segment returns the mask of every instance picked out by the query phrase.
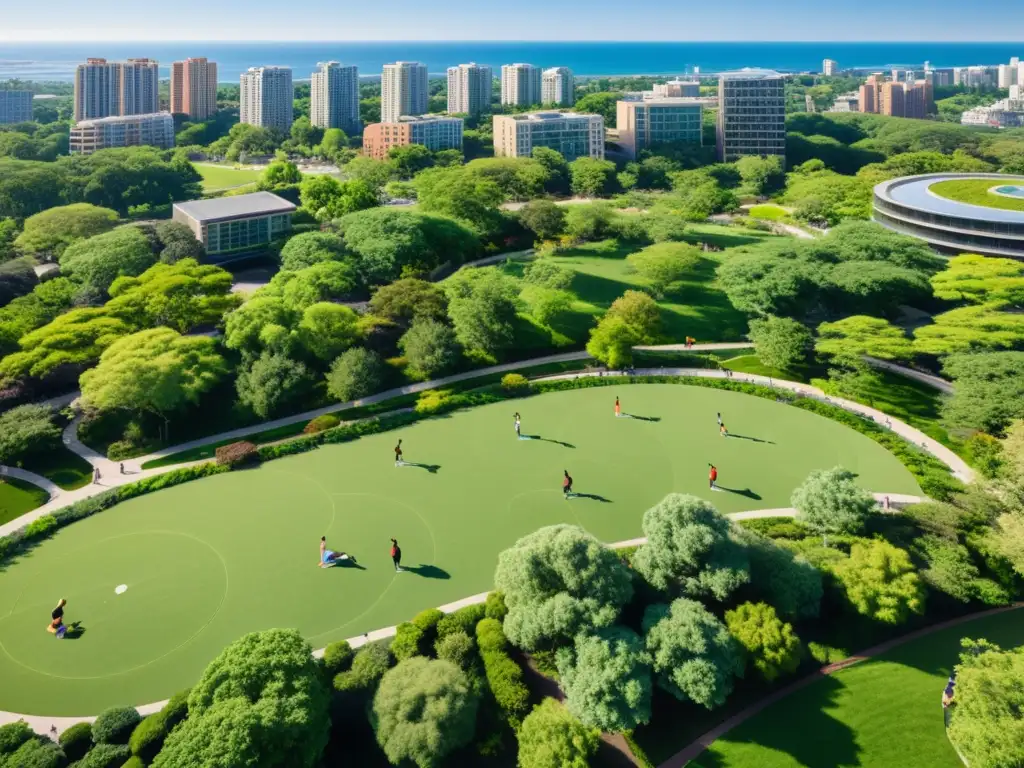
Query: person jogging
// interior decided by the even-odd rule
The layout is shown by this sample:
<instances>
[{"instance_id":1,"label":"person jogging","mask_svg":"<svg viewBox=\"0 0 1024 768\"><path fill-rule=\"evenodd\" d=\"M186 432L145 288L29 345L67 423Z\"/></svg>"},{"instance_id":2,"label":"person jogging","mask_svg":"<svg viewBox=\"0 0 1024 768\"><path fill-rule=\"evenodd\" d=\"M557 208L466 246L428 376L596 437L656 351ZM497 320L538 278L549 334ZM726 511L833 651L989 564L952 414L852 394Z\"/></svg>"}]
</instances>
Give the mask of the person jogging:
<instances>
[{"instance_id":1,"label":"person jogging","mask_svg":"<svg viewBox=\"0 0 1024 768\"><path fill-rule=\"evenodd\" d=\"M719 411L718 413L716 413L717 420L717 424L721 427L723 426L723 420Z\"/></svg>"},{"instance_id":2,"label":"person jogging","mask_svg":"<svg viewBox=\"0 0 1024 768\"><path fill-rule=\"evenodd\" d=\"M401 550L396 539L391 537L391 548L390 553L396 572L402 572L403 570L400 565L401 561Z\"/></svg>"},{"instance_id":3,"label":"person jogging","mask_svg":"<svg viewBox=\"0 0 1024 768\"><path fill-rule=\"evenodd\" d=\"M619 397L617 396L615 400L615 404L614 408L616 417L621 417L621 409Z\"/></svg>"},{"instance_id":4,"label":"person jogging","mask_svg":"<svg viewBox=\"0 0 1024 768\"><path fill-rule=\"evenodd\" d=\"M726 427L723 422L719 422L719 427L720 433L722 437L729 437L728 432Z\"/></svg>"},{"instance_id":5,"label":"person jogging","mask_svg":"<svg viewBox=\"0 0 1024 768\"><path fill-rule=\"evenodd\" d=\"M395 465L399 466L404 463L403 458L403 452L401 447L402 441L400 438L394 449L395 455Z\"/></svg>"},{"instance_id":6,"label":"person jogging","mask_svg":"<svg viewBox=\"0 0 1024 768\"><path fill-rule=\"evenodd\" d=\"M515 411L514 416L514 426L517 437L521 439L521 417L519 413Z\"/></svg>"},{"instance_id":7,"label":"person jogging","mask_svg":"<svg viewBox=\"0 0 1024 768\"><path fill-rule=\"evenodd\" d=\"M569 498L572 494L573 478L569 474L567 470L563 470L564 475L563 480L563 493L565 498Z\"/></svg>"},{"instance_id":8,"label":"person jogging","mask_svg":"<svg viewBox=\"0 0 1024 768\"><path fill-rule=\"evenodd\" d=\"M718 490L717 483L718 472L715 465L709 463L709 486L711 490Z\"/></svg>"}]
</instances>

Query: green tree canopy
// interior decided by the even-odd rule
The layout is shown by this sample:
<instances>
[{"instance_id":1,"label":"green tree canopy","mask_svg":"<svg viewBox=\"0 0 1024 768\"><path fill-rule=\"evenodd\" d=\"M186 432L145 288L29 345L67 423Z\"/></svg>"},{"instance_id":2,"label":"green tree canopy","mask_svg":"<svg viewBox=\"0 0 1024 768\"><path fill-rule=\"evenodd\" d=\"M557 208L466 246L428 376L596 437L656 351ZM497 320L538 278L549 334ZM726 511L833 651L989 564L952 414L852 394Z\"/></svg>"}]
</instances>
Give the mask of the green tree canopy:
<instances>
[{"instance_id":1,"label":"green tree canopy","mask_svg":"<svg viewBox=\"0 0 1024 768\"><path fill-rule=\"evenodd\" d=\"M508 613L504 621L504 631L511 641L521 648L532 649L547 641L570 638L583 630L610 626L633 594L630 574L620 558L580 528L568 525L556 525L542 528L521 539L500 554L495 575L495 587L504 593Z\"/></svg>"},{"instance_id":2,"label":"green tree canopy","mask_svg":"<svg viewBox=\"0 0 1024 768\"><path fill-rule=\"evenodd\" d=\"M360 339L357 313L349 307L329 302L318 302L307 307L304 311L298 327L298 333L303 347L317 359L323 362L331 362Z\"/></svg>"},{"instance_id":3,"label":"green tree canopy","mask_svg":"<svg viewBox=\"0 0 1024 768\"><path fill-rule=\"evenodd\" d=\"M269 284L261 288L254 294L254 298L280 297L287 308L294 310L301 311L318 302L347 298L356 290L357 278L351 266L346 261L322 261L295 271L282 271L275 275Z\"/></svg>"},{"instance_id":4,"label":"green tree canopy","mask_svg":"<svg viewBox=\"0 0 1024 768\"><path fill-rule=\"evenodd\" d=\"M771 682L781 675L794 673L799 666L802 650L801 644L791 625L778 618L774 607L765 603L751 603L747 602L726 613L725 618L729 633L743 647L751 664L765 680Z\"/></svg>"},{"instance_id":5,"label":"green tree canopy","mask_svg":"<svg viewBox=\"0 0 1024 768\"><path fill-rule=\"evenodd\" d=\"M916 351L941 356L964 352L978 352L1002 349L1024 349L1024 316L1006 303L996 301L985 304L964 306L935 316L931 325L922 326L914 330Z\"/></svg>"},{"instance_id":6,"label":"green tree canopy","mask_svg":"<svg viewBox=\"0 0 1024 768\"><path fill-rule=\"evenodd\" d=\"M613 370L621 370L631 365L633 360L632 348L644 341L635 328L627 323L621 317L605 315L590 332L590 337L586 349L590 355Z\"/></svg>"},{"instance_id":7,"label":"green tree canopy","mask_svg":"<svg viewBox=\"0 0 1024 768\"><path fill-rule=\"evenodd\" d=\"M672 594L711 598L722 602L736 589L749 580L749 563L746 551L731 534L732 524L710 504L694 496L673 493L645 512L642 527L647 541L637 549L632 561L634 569L658 589Z\"/></svg>"},{"instance_id":8,"label":"green tree canopy","mask_svg":"<svg viewBox=\"0 0 1024 768\"><path fill-rule=\"evenodd\" d=\"M255 414L264 419L283 413L301 401L313 388L313 376L304 364L289 357L281 351L266 350L258 357L251 360L241 368L236 383L236 389L241 403L251 408Z\"/></svg>"},{"instance_id":9,"label":"green tree canopy","mask_svg":"<svg viewBox=\"0 0 1024 768\"><path fill-rule=\"evenodd\" d=\"M549 179L548 165L530 158L502 157L476 159L466 164L465 171L469 178L490 181L497 185L505 200L531 200L542 196Z\"/></svg>"},{"instance_id":10,"label":"green tree canopy","mask_svg":"<svg viewBox=\"0 0 1024 768\"><path fill-rule=\"evenodd\" d=\"M606 313L606 317L617 317L633 328L642 341L639 343L650 343L654 342L660 329L661 319L660 310L655 300L647 294L640 291L626 290L624 294L613 302Z\"/></svg>"},{"instance_id":11,"label":"green tree canopy","mask_svg":"<svg viewBox=\"0 0 1024 768\"><path fill-rule=\"evenodd\" d=\"M452 369L459 361L461 352L454 330L448 326L432 319L418 319L412 323L409 329L399 340L399 347L407 361L411 373L420 378L428 379Z\"/></svg>"},{"instance_id":12,"label":"green tree canopy","mask_svg":"<svg viewBox=\"0 0 1024 768\"><path fill-rule=\"evenodd\" d=\"M803 324L789 318L781 318L769 315L762 319L752 319L749 324L749 337L754 344L759 360L767 366L781 370L787 370L805 361L811 345L811 333Z\"/></svg>"},{"instance_id":13,"label":"green tree canopy","mask_svg":"<svg viewBox=\"0 0 1024 768\"><path fill-rule=\"evenodd\" d=\"M46 405L25 404L0 413L0 464L15 465L27 458L39 454L56 447L60 444L61 431L54 422L52 409Z\"/></svg>"},{"instance_id":14,"label":"green tree canopy","mask_svg":"<svg viewBox=\"0 0 1024 768\"><path fill-rule=\"evenodd\" d=\"M857 485L854 473L841 467L828 470L816 470L811 472L806 479L792 494L791 503L798 511L798 519L814 531L825 537L829 534L858 533L863 527L867 519L876 509L876 503L872 495Z\"/></svg>"},{"instance_id":15,"label":"green tree canopy","mask_svg":"<svg viewBox=\"0 0 1024 768\"><path fill-rule=\"evenodd\" d=\"M983 304L995 301L1004 302L1016 307L1024 305L1024 263L1015 260L982 256L974 254L963 254L948 260L946 269L932 276L931 281L936 297L947 300Z\"/></svg>"},{"instance_id":16,"label":"green tree canopy","mask_svg":"<svg viewBox=\"0 0 1024 768\"><path fill-rule=\"evenodd\" d=\"M463 672L450 662L417 656L400 662L397 666L385 673L374 697L370 718L379 744L392 764L412 763L421 768L437 768L449 754L472 741L475 728L479 696Z\"/></svg>"},{"instance_id":17,"label":"green tree canopy","mask_svg":"<svg viewBox=\"0 0 1024 768\"><path fill-rule=\"evenodd\" d=\"M740 541L746 548L750 564L750 587L785 616L792 619L812 618L819 616L824 589L822 573L804 558L764 537L741 528L736 532Z\"/></svg>"},{"instance_id":18,"label":"green tree canopy","mask_svg":"<svg viewBox=\"0 0 1024 768\"><path fill-rule=\"evenodd\" d=\"M277 160L270 163L261 174L257 184L260 189L273 189L277 187L301 183L302 175L295 163L285 160Z\"/></svg>"},{"instance_id":19,"label":"green tree canopy","mask_svg":"<svg viewBox=\"0 0 1024 768\"><path fill-rule=\"evenodd\" d=\"M388 153L388 160L398 177L402 179L410 179L418 173L434 165L433 153L425 146L420 144L411 144L403 146L392 146Z\"/></svg>"},{"instance_id":20,"label":"green tree canopy","mask_svg":"<svg viewBox=\"0 0 1024 768\"><path fill-rule=\"evenodd\" d=\"M370 308L373 313L407 327L419 319L440 321L446 319L448 300L443 290L430 282L414 278L403 278L377 289L370 300Z\"/></svg>"},{"instance_id":21,"label":"green tree canopy","mask_svg":"<svg viewBox=\"0 0 1024 768\"><path fill-rule=\"evenodd\" d=\"M744 670L743 655L723 623L696 600L681 598L669 604L655 604L647 607L643 619L646 647L651 658L658 685L679 699L698 703L709 709L722 705L733 689L733 677L742 677Z\"/></svg>"},{"instance_id":22,"label":"green tree canopy","mask_svg":"<svg viewBox=\"0 0 1024 768\"><path fill-rule=\"evenodd\" d=\"M290 329L296 325L299 314L295 309L287 305L281 297L273 295L258 295L245 302L242 306L227 315L225 326L224 342L227 347L250 355L258 355L265 347L280 346L287 346L287 337Z\"/></svg>"},{"instance_id":23,"label":"green tree canopy","mask_svg":"<svg viewBox=\"0 0 1024 768\"><path fill-rule=\"evenodd\" d=\"M616 214L609 204L604 202L570 205L566 210L564 232L575 240L593 241L608 237L613 234L613 223L616 219Z\"/></svg>"},{"instance_id":24,"label":"green tree canopy","mask_svg":"<svg viewBox=\"0 0 1024 768\"><path fill-rule=\"evenodd\" d=\"M533 147L531 157L543 167L547 174L547 180L544 187L549 193L557 195L564 195L569 193L570 175L569 166L563 155L556 150L546 147Z\"/></svg>"},{"instance_id":25,"label":"green tree canopy","mask_svg":"<svg viewBox=\"0 0 1024 768\"><path fill-rule=\"evenodd\" d=\"M193 259L201 263L206 255L204 246L196 237L193 231L184 224L173 221L163 221L156 225L154 229L156 237L161 247L159 258L162 263L169 264L174 264L183 259Z\"/></svg>"},{"instance_id":26,"label":"green tree canopy","mask_svg":"<svg viewBox=\"0 0 1024 768\"><path fill-rule=\"evenodd\" d=\"M574 195L585 197L595 197L611 192L614 186L616 169L614 164L610 161L587 157L581 157L569 163L571 183L571 189Z\"/></svg>"},{"instance_id":27,"label":"green tree canopy","mask_svg":"<svg viewBox=\"0 0 1024 768\"><path fill-rule=\"evenodd\" d=\"M488 355L495 355L513 345L514 337L518 288L514 282L499 271L479 269L461 273L447 283L446 287L449 297L448 313L455 329L457 339L464 348Z\"/></svg>"},{"instance_id":28,"label":"green tree canopy","mask_svg":"<svg viewBox=\"0 0 1024 768\"><path fill-rule=\"evenodd\" d=\"M385 378L385 364L377 353L362 347L353 347L342 354L333 362L327 377L328 392L339 401L344 402L360 399L379 391Z\"/></svg>"},{"instance_id":29,"label":"green tree canopy","mask_svg":"<svg viewBox=\"0 0 1024 768\"><path fill-rule=\"evenodd\" d=\"M56 261L71 243L101 234L113 228L118 222L118 212L86 203L77 203L69 205L53 207L29 217L25 220L22 231L15 242L15 246L24 253L45 261Z\"/></svg>"},{"instance_id":30,"label":"green tree canopy","mask_svg":"<svg viewBox=\"0 0 1024 768\"><path fill-rule=\"evenodd\" d=\"M330 232L305 232L291 237L285 244L280 253L282 270L295 271L326 261L342 261L345 257L346 252L344 240L338 235ZM309 176L309 180L326 179L333 181L332 177L324 175Z\"/></svg>"},{"instance_id":31,"label":"green tree canopy","mask_svg":"<svg viewBox=\"0 0 1024 768\"><path fill-rule=\"evenodd\" d=\"M66 248L59 259L62 273L82 283L89 288L100 293L106 292L118 277L140 275L157 261L151 241L139 227L128 225L73 243Z\"/></svg>"},{"instance_id":32,"label":"green tree canopy","mask_svg":"<svg viewBox=\"0 0 1024 768\"><path fill-rule=\"evenodd\" d=\"M760 157L751 155L740 158L736 163L736 167L745 186L755 195L767 195L782 189L785 184L785 172L782 158L775 156Z\"/></svg>"},{"instance_id":33,"label":"green tree canopy","mask_svg":"<svg viewBox=\"0 0 1024 768\"><path fill-rule=\"evenodd\" d=\"M925 586L918 575L908 553L883 540L873 540L852 545L850 557L836 562L832 569L847 599L857 612L876 621L894 625L903 623L913 614L923 614L926 594Z\"/></svg>"},{"instance_id":34,"label":"green tree canopy","mask_svg":"<svg viewBox=\"0 0 1024 768\"><path fill-rule=\"evenodd\" d=\"M818 353L838 358L867 355L886 360L908 360L913 357L913 345L902 329L883 319L864 315L853 315L835 322L820 324L817 329L818 338L815 342L815 349Z\"/></svg>"},{"instance_id":35,"label":"green tree canopy","mask_svg":"<svg viewBox=\"0 0 1024 768\"><path fill-rule=\"evenodd\" d=\"M638 725L649 721L651 713L651 686L649 660L640 637L630 629L620 626L609 626L592 632L582 632L576 637L573 647L561 647L556 655L558 669L568 709L582 724L605 731L619 732L633 729Z\"/></svg>"},{"instance_id":36,"label":"green tree canopy","mask_svg":"<svg viewBox=\"0 0 1024 768\"><path fill-rule=\"evenodd\" d=\"M497 182L485 176L471 173L464 167L449 167L429 170L418 175L413 184L417 201L421 209L427 212L450 217L464 223L481 236L489 236L500 229L503 220L498 208L505 198L505 194Z\"/></svg>"},{"instance_id":37,"label":"green tree canopy","mask_svg":"<svg viewBox=\"0 0 1024 768\"><path fill-rule=\"evenodd\" d=\"M943 363L943 371L955 382L954 395L944 402L942 410L944 419L955 428L980 430L992 435L1000 436L1013 419L1024 418L1024 352L990 352L986 353L950 355Z\"/></svg>"},{"instance_id":38,"label":"green tree canopy","mask_svg":"<svg viewBox=\"0 0 1024 768\"><path fill-rule=\"evenodd\" d=\"M564 705L552 698L545 698L524 720L518 735L518 768L587 768L600 743L600 734L597 729L584 726L570 713Z\"/></svg>"},{"instance_id":39,"label":"green tree canopy","mask_svg":"<svg viewBox=\"0 0 1024 768\"><path fill-rule=\"evenodd\" d=\"M700 251L696 246L679 242L665 242L649 246L628 256L626 260L629 267L636 271L656 295L660 296L694 273L695 268L699 265L702 259Z\"/></svg>"},{"instance_id":40,"label":"green tree canopy","mask_svg":"<svg viewBox=\"0 0 1024 768\"><path fill-rule=\"evenodd\" d=\"M549 200L541 199L531 201L525 204L518 214L520 222L540 239L551 239L556 237L563 231L565 223L565 212L562 207Z\"/></svg>"},{"instance_id":41,"label":"green tree canopy","mask_svg":"<svg viewBox=\"0 0 1024 768\"><path fill-rule=\"evenodd\" d=\"M301 183L300 192L300 200L303 207L319 221L323 222L332 220L358 211L379 206L379 190L363 179L351 179L345 183L325 174L307 176Z\"/></svg>"}]
</instances>

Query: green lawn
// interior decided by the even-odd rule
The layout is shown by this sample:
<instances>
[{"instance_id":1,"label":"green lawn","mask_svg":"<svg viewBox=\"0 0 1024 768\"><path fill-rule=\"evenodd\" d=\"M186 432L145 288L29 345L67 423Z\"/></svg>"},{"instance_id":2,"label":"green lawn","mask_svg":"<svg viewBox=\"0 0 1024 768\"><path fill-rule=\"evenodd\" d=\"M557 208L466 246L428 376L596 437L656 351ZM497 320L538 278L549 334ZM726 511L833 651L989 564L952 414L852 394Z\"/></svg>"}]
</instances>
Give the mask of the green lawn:
<instances>
[{"instance_id":1,"label":"green lawn","mask_svg":"<svg viewBox=\"0 0 1024 768\"><path fill-rule=\"evenodd\" d=\"M15 478L8 477L0 485L0 524L6 523L46 503L49 499L47 492L34 485Z\"/></svg>"},{"instance_id":2,"label":"green lawn","mask_svg":"<svg viewBox=\"0 0 1024 768\"><path fill-rule=\"evenodd\" d=\"M939 196L970 204L1007 210L1024 211L1024 198L1016 198L993 194L988 190L1003 185L1015 185L1024 184L1024 179L1008 177L1003 181L988 179L975 179L953 180L938 182L929 186L929 191Z\"/></svg>"},{"instance_id":3,"label":"green lawn","mask_svg":"<svg viewBox=\"0 0 1024 768\"><path fill-rule=\"evenodd\" d=\"M25 462L24 469L34 472L47 478L65 490L73 490L84 486L90 483L92 479L92 466L84 459L66 447L62 446L31 458Z\"/></svg>"},{"instance_id":4,"label":"green lawn","mask_svg":"<svg viewBox=\"0 0 1024 768\"><path fill-rule=\"evenodd\" d=\"M202 188L204 192L216 192L253 184L259 179L262 171L245 169L237 169L232 166L196 163L195 168L202 177Z\"/></svg>"},{"instance_id":5,"label":"green lawn","mask_svg":"<svg viewBox=\"0 0 1024 768\"><path fill-rule=\"evenodd\" d=\"M769 204L759 204L751 207L747 212L750 217L757 219L772 221L781 221L790 217L790 213L780 206Z\"/></svg>"},{"instance_id":6,"label":"green lawn","mask_svg":"<svg viewBox=\"0 0 1024 768\"><path fill-rule=\"evenodd\" d=\"M1007 648L1024 644L1024 611L1018 610L979 619L907 643L879 657L831 675L777 702L715 742L710 749L690 765L696 768L823 768L835 766L862 766L866 768L958 768L962 765L945 736L940 698L947 678L958 657L961 637L986 638Z\"/></svg>"},{"instance_id":7,"label":"green lawn","mask_svg":"<svg viewBox=\"0 0 1024 768\"><path fill-rule=\"evenodd\" d=\"M919 493L917 483L897 459L867 437L823 417L765 399L728 391L669 384L628 384L618 387L562 391L458 412L385 433L189 483L132 500L64 529L19 560L0 568L0 710L53 715L84 715L115 704L155 702L189 684L224 646L246 632L272 627L296 627L316 646L409 619L416 612L490 589L498 553L523 535L554 522L581 524L605 542L638 537L643 512L672 491L693 493L713 501L724 513L788 505L790 494L811 470L840 464L851 469L865 488L896 493ZM84 632L74 643L56 642L43 633L49 609L60 595L68 599L67 622L81 621ZM316 553L321 534L332 548L357 555L359 567L317 568ZM396 574L387 555L391 536L399 538L409 572ZM579 498L564 500L560 489L563 468L574 476ZM391 448L402 438L406 460L420 465L395 467ZM718 465L721 493L707 489L708 461ZM535 439L516 440L511 417L514 409L523 414L522 431ZM633 418L615 419L612 406L616 395ZM719 436L714 413L721 412L733 437Z\"/></svg>"}]
</instances>

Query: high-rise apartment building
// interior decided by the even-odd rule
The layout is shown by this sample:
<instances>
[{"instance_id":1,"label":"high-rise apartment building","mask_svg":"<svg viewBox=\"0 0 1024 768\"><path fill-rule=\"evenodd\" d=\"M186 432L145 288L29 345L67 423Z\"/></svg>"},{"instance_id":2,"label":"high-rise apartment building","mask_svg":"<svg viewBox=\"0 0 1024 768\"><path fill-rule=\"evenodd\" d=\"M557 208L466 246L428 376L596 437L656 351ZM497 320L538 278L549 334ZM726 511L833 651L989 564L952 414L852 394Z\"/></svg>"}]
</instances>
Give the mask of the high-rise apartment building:
<instances>
[{"instance_id":1,"label":"high-rise apartment building","mask_svg":"<svg viewBox=\"0 0 1024 768\"><path fill-rule=\"evenodd\" d=\"M240 77L240 122L267 128L277 129L287 133L290 129L293 122L293 108L294 94L291 69L286 67L267 66L269 67L252 67Z\"/></svg>"},{"instance_id":2,"label":"high-rise apartment building","mask_svg":"<svg viewBox=\"0 0 1024 768\"><path fill-rule=\"evenodd\" d=\"M869 76L864 84L859 87L859 95L858 110L863 113L877 113L879 110L879 92L882 82L882 77L879 73Z\"/></svg>"},{"instance_id":3,"label":"high-rise apartment building","mask_svg":"<svg viewBox=\"0 0 1024 768\"><path fill-rule=\"evenodd\" d=\"M739 71L721 74L719 78L718 109L716 132L718 160L730 162L747 155L763 156L776 155L784 158L786 146L784 80L783 75L771 70L745 69Z\"/></svg>"},{"instance_id":4,"label":"high-rise apartment building","mask_svg":"<svg viewBox=\"0 0 1024 768\"><path fill-rule=\"evenodd\" d=\"M0 124L10 124L33 121L33 95L31 91L15 90L0 90Z\"/></svg>"},{"instance_id":5,"label":"high-rise apartment building","mask_svg":"<svg viewBox=\"0 0 1024 768\"><path fill-rule=\"evenodd\" d=\"M428 75L426 65L416 62L399 62L384 65L382 76L381 122L395 122L402 116L414 116L426 113L428 101Z\"/></svg>"},{"instance_id":6,"label":"high-rise apartment building","mask_svg":"<svg viewBox=\"0 0 1024 768\"><path fill-rule=\"evenodd\" d=\"M109 62L101 58L93 58L76 68L74 87L74 117L75 121L121 115L148 114L157 112L159 105L159 79L157 62L146 58L129 59L125 62Z\"/></svg>"},{"instance_id":7,"label":"high-rise apartment building","mask_svg":"<svg viewBox=\"0 0 1024 768\"><path fill-rule=\"evenodd\" d=\"M145 145L165 149L172 148L175 143L174 124L172 116L168 111L158 113L107 117L90 120L78 121L71 130L69 139L70 153L75 154L89 154L99 150L112 148Z\"/></svg>"},{"instance_id":8,"label":"high-rise apartment building","mask_svg":"<svg viewBox=\"0 0 1024 768\"><path fill-rule=\"evenodd\" d=\"M542 72L539 68L529 64L518 63L502 66L501 75L501 103L505 105L522 106L528 106L541 103L542 94L541 89Z\"/></svg>"},{"instance_id":9,"label":"high-rise apartment building","mask_svg":"<svg viewBox=\"0 0 1024 768\"><path fill-rule=\"evenodd\" d=\"M616 126L619 138L619 144L631 159L635 159L641 150L658 144L671 143L691 143L699 146L702 142L703 108L700 102L691 98L666 98L641 101L618 101L616 106L617 120Z\"/></svg>"},{"instance_id":10,"label":"high-rise apartment building","mask_svg":"<svg viewBox=\"0 0 1024 768\"><path fill-rule=\"evenodd\" d=\"M926 61L924 73L925 79L930 80L934 86L949 86L954 84L954 68L931 68Z\"/></svg>"},{"instance_id":11,"label":"high-rise apartment building","mask_svg":"<svg viewBox=\"0 0 1024 768\"><path fill-rule=\"evenodd\" d=\"M823 60L822 69L823 75L831 77L837 75L839 70L838 62L827 58Z\"/></svg>"},{"instance_id":12,"label":"high-rise apartment building","mask_svg":"<svg viewBox=\"0 0 1024 768\"><path fill-rule=\"evenodd\" d=\"M355 135L362 129L359 111L360 98L358 69L355 65L344 66L335 61L318 63L318 70L311 75L310 119L312 125L326 129L335 128L343 130L346 134Z\"/></svg>"},{"instance_id":13,"label":"high-rise apartment building","mask_svg":"<svg viewBox=\"0 0 1024 768\"><path fill-rule=\"evenodd\" d=\"M675 79L662 83L653 85L650 97L645 96L645 98L695 98L700 96L700 83L697 81L686 81Z\"/></svg>"},{"instance_id":14,"label":"high-rise apartment building","mask_svg":"<svg viewBox=\"0 0 1024 768\"><path fill-rule=\"evenodd\" d=\"M493 90L493 76L491 67L477 65L475 62L447 68L447 111L451 114L468 114L473 115L490 110Z\"/></svg>"},{"instance_id":15,"label":"high-rise apartment building","mask_svg":"<svg viewBox=\"0 0 1024 768\"><path fill-rule=\"evenodd\" d=\"M604 159L604 121L600 115L548 112L537 112L513 115L494 115L493 122L495 156L530 157L535 147L548 147L561 153L566 160L570 162L580 157Z\"/></svg>"},{"instance_id":16,"label":"high-rise apartment building","mask_svg":"<svg viewBox=\"0 0 1024 768\"><path fill-rule=\"evenodd\" d=\"M953 69L953 85L960 85L971 88L991 87L997 85L998 73L998 68L986 66L969 66L967 67L958 67Z\"/></svg>"},{"instance_id":17,"label":"high-rise apartment building","mask_svg":"<svg viewBox=\"0 0 1024 768\"><path fill-rule=\"evenodd\" d=\"M216 112L217 84L217 64L202 57L173 62L171 66L170 89L170 113L187 115L191 120L205 120Z\"/></svg>"},{"instance_id":18,"label":"high-rise apartment building","mask_svg":"<svg viewBox=\"0 0 1024 768\"><path fill-rule=\"evenodd\" d=\"M391 147L419 144L432 151L438 151L448 149L461 149L463 141L463 122L461 118L436 115L404 116L393 122L369 124L363 132L363 151L365 155L380 160L387 159Z\"/></svg>"},{"instance_id":19,"label":"high-rise apartment building","mask_svg":"<svg viewBox=\"0 0 1024 768\"><path fill-rule=\"evenodd\" d=\"M869 77L860 88L859 111L863 113L869 113L900 117L923 119L934 112L933 85L932 78L899 82L883 80L881 75L876 74Z\"/></svg>"},{"instance_id":20,"label":"high-rise apartment building","mask_svg":"<svg viewBox=\"0 0 1024 768\"><path fill-rule=\"evenodd\" d=\"M566 107L572 106L575 102L575 89L573 71L566 67L556 67L544 70L542 74L541 97L541 102L546 105L554 105Z\"/></svg>"},{"instance_id":21,"label":"high-rise apartment building","mask_svg":"<svg viewBox=\"0 0 1024 768\"><path fill-rule=\"evenodd\" d=\"M1018 85L1018 72L1019 66L1018 62L1012 62L1008 64L1002 64L998 66L997 75L997 84L999 88L1009 88L1014 85Z\"/></svg>"}]
</instances>

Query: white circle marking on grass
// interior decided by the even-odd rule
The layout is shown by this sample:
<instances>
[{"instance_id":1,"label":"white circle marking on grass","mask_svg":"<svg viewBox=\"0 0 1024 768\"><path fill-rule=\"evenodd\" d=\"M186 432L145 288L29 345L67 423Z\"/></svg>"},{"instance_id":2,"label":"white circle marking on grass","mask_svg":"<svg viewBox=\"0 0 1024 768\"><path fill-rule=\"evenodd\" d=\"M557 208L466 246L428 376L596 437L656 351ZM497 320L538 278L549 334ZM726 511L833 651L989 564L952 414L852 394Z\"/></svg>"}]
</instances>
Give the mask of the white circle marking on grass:
<instances>
[{"instance_id":1,"label":"white circle marking on grass","mask_svg":"<svg viewBox=\"0 0 1024 768\"><path fill-rule=\"evenodd\" d=\"M120 584L115 589L115 594L120 595L124 593L128 588L126 584Z\"/></svg>"}]
</instances>

